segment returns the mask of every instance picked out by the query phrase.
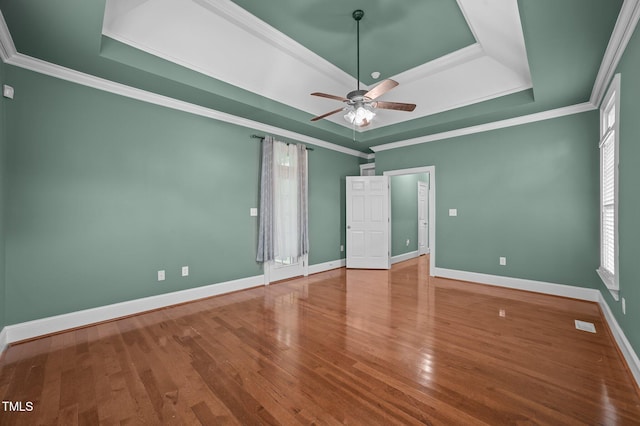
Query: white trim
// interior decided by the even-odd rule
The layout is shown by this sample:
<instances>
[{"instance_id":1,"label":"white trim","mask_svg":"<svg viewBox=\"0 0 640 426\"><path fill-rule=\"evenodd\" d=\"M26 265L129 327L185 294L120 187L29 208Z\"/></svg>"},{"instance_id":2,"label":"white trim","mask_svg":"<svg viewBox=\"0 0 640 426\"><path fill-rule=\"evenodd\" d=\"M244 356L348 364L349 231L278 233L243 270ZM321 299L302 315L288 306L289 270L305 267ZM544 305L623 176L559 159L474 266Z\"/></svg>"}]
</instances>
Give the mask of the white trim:
<instances>
[{"instance_id":1,"label":"white trim","mask_svg":"<svg viewBox=\"0 0 640 426\"><path fill-rule=\"evenodd\" d=\"M320 147L366 159L375 159L375 152L398 148L487 131L555 118L592 110L596 108L589 102L514 118L401 141L370 147L374 153L369 154L294 132L269 125L160 95L97 77L21 54L16 52L14 44L0 10L0 55L3 61L9 64L64 80L134 99L241 126L297 140Z\"/></svg>"},{"instance_id":2,"label":"white trim","mask_svg":"<svg viewBox=\"0 0 640 426\"><path fill-rule=\"evenodd\" d=\"M595 110L596 108L592 103L587 102L583 103L527 115L474 126L454 130L416 138L369 147L372 151L376 152L399 148L452 138L467 135L505 128L546 120L552 119L569 115Z\"/></svg>"},{"instance_id":3,"label":"white trim","mask_svg":"<svg viewBox=\"0 0 640 426\"><path fill-rule=\"evenodd\" d=\"M600 258L599 267L596 271L607 289L609 290L613 298L617 301L619 300L619 187L619 151L620 129L620 93L621 76L618 72L613 78L604 98L605 104L600 106L599 120L600 124L599 159L599 213L600 217L599 226L599 250ZM614 271L612 273L603 267L603 253L604 249L603 226L603 215L604 205L603 201L604 167L603 163L604 145L606 141L613 134L614 162L613 178L614 192ZM613 108L615 112L615 120L613 128L605 128L605 123L604 116L608 114L607 106L613 98Z\"/></svg>"},{"instance_id":4,"label":"white trim","mask_svg":"<svg viewBox=\"0 0 640 426\"><path fill-rule=\"evenodd\" d=\"M1 357L8 345L7 331L7 327L3 327L3 328L0 332L0 357Z\"/></svg>"},{"instance_id":5,"label":"white trim","mask_svg":"<svg viewBox=\"0 0 640 426\"><path fill-rule=\"evenodd\" d=\"M45 335L140 313L200 299L264 285L264 275L259 275L215 284L142 298L99 307L39 319L11 325L5 327L7 343L12 343Z\"/></svg>"},{"instance_id":6,"label":"white trim","mask_svg":"<svg viewBox=\"0 0 640 426\"><path fill-rule=\"evenodd\" d=\"M0 355L9 344L75 328L146 312L151 310L168 307L183 303L264 285L266 281L264 274L250 277L173 292L118 303L49 317L6 326L0 332ZM346 266L345 259L337 260L309 266L308 273L313 274Z\"/></svg>"},{"instance_id":7,"label":"white trim","mask_svg":"<svg viewBox=\"0 0 640 426\"><path fill-rule=\"evenodd\" d=\"M291 56L312 67L339 84L343 84L345 80L351 81L353 77L332 63L316 54L298 42L284 34L241 7L231 1L209 0L195 0L195 2L235 25L265 41L277 49L286 53ZM119 35L109 31L103 27L103 34L115 39L120 39ZM127 40L123 43L133 44L132 41ZM206 70L201 70L202 73L207 74ZM177 62L175 58L170 60ZM160 56L161 52L155 53ZM144 47L139 47L144 51Z\"/></svg>"},{"instance_id":8,"label":"white trim","mask_svg":"<svg viewBox=\"0 0 640 426\"><path fill-rule=\"evenodd\" d=\"M375 163L367 163L363 164L360 164L360 176L364 176L363 172L366 170L374 169L373 170L375 176Z\"/></svg>"},{"instance_id":9,"label":"white trim","mask_svg":"<svg viewBox=\"0 0 640 426\"><path fill-rule=\"evenodd\" d=\"M0 332L0 353L1 355L10 343L72 328L164 307L212 296L253 287L262 284L263 275L248 278L136 300L27 322L4 327ZM606 322L635 380L640 387L640 360L611 311L600 291L564 285L445 269L436 267L435 276L524 290L597 302L601 308ZM309 266L309 273L313 274L347 266L344 259ZM185 293L190 293L187 298ZM202 293L193 298L198 293Z\"/></svg>"},{"instance_id":10,"label":"white trim","mask_svg":"<svg viewBox=\"0 0 640 426\"><path fill-rule=\"evenodd\" d=\"M395 80L407 84L421 80L432 75L448 70L452 68L486 56L484 49L479 43L475 43L420 65L397 74L391 77ZM496 94L486 95L490 98L496 97ZM468 100L462 103L468 103Z\"/></svg>"},{"instance_id":11,"label":"white trim","mask_svg":"<svg viewBox=\"0 0 640 426\"><path fill-rule=\"evenodd\" d=\"M583 300L595 302L599 301L600 293L598 290L581 287L516 278L456 270L436 267L434 273L435 277L439 277L490 285L502 287L522 290Z\"/></svg>"},{"instance_id":12,"label":"white trim","mask_svg":"<svg viewBox=\"0 0 640 426\"><path fill-rule=\"evenodd\" d=\"M603 58L591 93L590 101L594 106L599 106L602 101L608 85L615 71L640 18L640 0L625 0L622 6Z\"/></svg>"},{"instance_id":13,"label":"white trim","mask_svg":"<svg viewBox=\"0 0 640 426\"><path fill-rule=\"evenodd\" d=\"M420 167L384 171L382 175L389 176L394 176L412 174L429 173L429 220L428 224L429 230L429 250L430 256L429 260L430 268L430 276L434 276L436 256L436 181L435 166L424 166ZM390 229L389 234L391 237L391 221L388 225ZM391 210L391 202L389 202L389 207Z\"/></svg>"},{"instance_id":14,"label":"white trim","mask_svg":"<svg viewBox=\"0 0 640 426\"><path fill-rule=\"evenodd\" d=\"M309 265L308 272L309 275L323 272L344 267L346 267L346 259L341 259L313 265Z\"/></svg>"},{"instance_id":15,"label":"white trim","mask_svg":"<svg viewBox=\"0 0 640 426\"><path fill-rule=\"evenodd\" d=\"M9 64L71 82L149 103L197 115L280 136L293 139L327 149L362 158L367 158L368 154L291 131L215 110L121 84L87 74L18 53L5 61Z\"/></svg>"},{"instance_id":16,"label":"white trim","mask_svg":"<svg viewBox=\"0 0 640 426\"><path fill-rule=\"evenodd\" d=\"M391 264L393 264L419 257L418 251L417 250L394 256L391 257Z\"/></svg>"},{"instance_id":17,"label":"white trim","mask_svg":"<svg viewBox=\"0 0 640 426\"><path fill-rule=\"evenodd\" d=\"M0 59L5 63L10 57L14 56L17 52L3 15L0 10Z\"/></svg>"},{"instance_id":18,"label":"white trim","mask_svg":"<svg viewBox=\"0 0 640 426\"><path fill-rule=\"evenodd\" d=\"M597 292L599 293L598 303L600 306L606 321L617 344L638 386L640 387L640 360L617 321L605 299L601 292Z\"/></svg>"},{"instance_id":19,"label":"white trim","mask_svg":"<svg viewBox=\"0 0 640 426\"><path fill-rule=\"evenodd\" d=\"M143 9L113 5L116 1L107 2L102 34L156 56L214 78L315 115L326 112L318 98L295 95L320 89L329 93L341 93L352 90L353 77L302 45L238 6L229 0L196 0L180 10L186 19L175 21L175 14L179 10L170 2L148 2ZM489 0L480 7L474 7L475 0L458 0L466 4L465 17L475 33L473 44L409 69L384 77L396 79L402 86L397 93L398 99L410 100L417 93L432 93L434 89L464 85L464 90L442 90L427 104L422 104L412 114L381 114L371 127L357 128L357 132L369 131L452 108L456 105L468 105L482 99L500 97L506 92L531 87L531 80L517 4L513 1ZM271 79L269 84L264 84L262 73L256 71L251 58L258 58L257 63L272 59L289 71L289 79ZM244 56L228 63L217 62L216 57L226 57L242 51ZM326 118L335 124L351 129L350 125L338 115ZM217 52L216 55L197 55L200 51ZM194 22L193 30L189 27L188 22ZM179 46L191 46L186 51ZM171 28L168 33L162 28Z\"/></svg>"},{"instance_id":20,"label":"white trim","mask_svg":"<svg viewBox=\"0 0 640 426\"><path fill-rule=\"evenodd\" d=\"M193 114L284 137L293 139L331 150L366 159L370 154L348 148L298 133L208 108L182 101L115 82L51 63L16 52L12 38L0 10L0 56L5 63L63 80L100 90L157 105Z\"/></svg>"}]
</instances>

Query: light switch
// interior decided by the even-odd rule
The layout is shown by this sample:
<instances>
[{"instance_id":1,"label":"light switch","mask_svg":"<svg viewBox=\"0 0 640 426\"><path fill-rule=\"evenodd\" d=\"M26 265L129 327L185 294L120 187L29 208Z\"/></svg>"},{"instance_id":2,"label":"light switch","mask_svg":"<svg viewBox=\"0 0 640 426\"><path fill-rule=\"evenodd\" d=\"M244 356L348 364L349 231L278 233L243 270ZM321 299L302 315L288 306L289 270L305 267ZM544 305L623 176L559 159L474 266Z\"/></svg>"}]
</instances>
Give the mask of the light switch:
<instances>
[{"instance_id":1,"label":"light switch","mask_svg":"<svg viewBox=\"0 0 640 426\"><path fill-rule=\"evenodd\" d=\"M258 216L258 209L256 208L250 208L250 215L251 217L255 217Z\"/></svg>"},{"instance_id":2,"label":"light switch","mask_svg":"<svg viewBox=\"0 0 640 426\"><path fill-rule=\"evenodd\" d=\"M182 278L183 277L185 277L189 275L189 266L182 266L181 271Z\"/></svg>"},{"instance_id":3,"label":"light switch","mask_svg":"<svg viewBox=\"0 0 640 426\"><path fill-rule=\"evenodd\" d=\"M157 272L157 280L160 281L164 281L165 279L165 270L160 270L158 271Z\"/></svg>"},{"instance_id":4,"label":"light switch","mask_svg":"<svg viewBox=\"0 0 640 426\"><path fill-rule=\"evenodd\" d=\"M14 88L11 86L7 85L3 85L3 95L5 98L12 99L14 98Z\"/></svg>"},{"instance_id":5,"label":"light switch","mask_svg":"<svg viewBox=\"0 0 640 426\"><path fill-rule=\"evenodd\" d=\"M449 209L449 216L457 216L457 209Z\"/></svg>"}]
</instances>

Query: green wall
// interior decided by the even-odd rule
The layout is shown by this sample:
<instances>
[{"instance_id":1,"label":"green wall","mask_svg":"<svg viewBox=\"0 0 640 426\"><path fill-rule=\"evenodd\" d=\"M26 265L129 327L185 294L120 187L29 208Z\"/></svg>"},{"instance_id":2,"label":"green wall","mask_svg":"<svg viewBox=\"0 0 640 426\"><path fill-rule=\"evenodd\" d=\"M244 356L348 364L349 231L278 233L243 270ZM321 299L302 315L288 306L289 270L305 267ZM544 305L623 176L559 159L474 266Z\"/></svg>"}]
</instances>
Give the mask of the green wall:
<instances>
[{"instance_id":1,"label":"green wall","mask_svg":"<svg viewBox=\"0 0 640 426\"><path fill-rule=\"evenodd\" d=\"M257 131L99 91L14 67L6 67L17 98L6 106L9 180L6 237L6 325L92 307L261 274L261 266L255 262L258 218L249 216L249 208L258 206L260 144L249 136ZM310 154L310 214L311 262L316 263L340 258L339 244L344 240L344 175L358 173L359 158L316 147ZM156 270L166 269L167 279L163 282L156 281ZM179 277L181 265L190 265L190 277ZM323 206L332 213L323 214L317 206Z\"/></svg>"},{"instance_id":2,"label":"green wall","mask_svg":"<svg viewBox=\"0 0 640 426\"><path fill-rule=\"evenodd\" d=\"M309 153L309 232L310 244L309 263L313 265L345 258L345 251L340 252L340 246L346 247L346 210L346 176L356 176L360 173L358 157L345 155L335 151L315 147L313 152Z\"/></svg>"},{"instance_id":3,"label":"green wall","mask_svg":"<svg viewBox=\"0 0 640 426\"><path fill-rule=\"evenodd\" d=\"M418 250L418 243L417 220L418 216L417 185L418 181L427 182L427 174L411 174L405 175L391 176L391 222L392 256L396 256L416 251ZM405 243L409 239L409 246Z\"/></svg>"},{"instance_id":4,"label":"green wall","mask_svg":"<svg viewBox=\"0 0 640 426\"><path fill-rule=\"evenodd\" d=\"M637 354L640 354L640 330L637 326L640 322L640 264L638 260L640 252L640 194L638 187L640 180L640 142L640 121L638 117L640 110L640 78L637 73L640 68L640 33L637 28L628 44L617 70L621 75L620 118L619 161L619 210L618 214L619 250L619 279L620 287L619 296L626 299L626 315L622 314L621 302L613 299L604 285L599 282L599 287L623 331Z\"/></svg>"},{"instance_id":5,"label":"green wall","mask_svg":"<svg viewBox=\"0 0 640 426\"><path fill-rule=\"evenodd\" d=\"M5 102L7 102L5 98L0 95L0 332L5 324L5 308L6 304L5 299L5 227L4 212L6 204L5 190L6 182L6 163L5 159L6 143ZM4 62L0 60L0 85L9 83L5 80L6 68Z\"/></svg>"},{"instance_id":6,"label":"green wall","mask_svg":"<svg viewBox=\"0 0 640 426\"><path fill-rule=\"evenodd\" d=\"M594 111L544 121L376 153L376 169L378 174L391 170L423 166L435 166L436 199L436 263L437 267L587 287L596 287L598 278L595 270L598 264L598 211L593 207L598 205L598 114ZM448 209L458 209L458 217L448 217ZM499 266L499 256L507 256L507 266Z\"/></svg>"}]
</instances>

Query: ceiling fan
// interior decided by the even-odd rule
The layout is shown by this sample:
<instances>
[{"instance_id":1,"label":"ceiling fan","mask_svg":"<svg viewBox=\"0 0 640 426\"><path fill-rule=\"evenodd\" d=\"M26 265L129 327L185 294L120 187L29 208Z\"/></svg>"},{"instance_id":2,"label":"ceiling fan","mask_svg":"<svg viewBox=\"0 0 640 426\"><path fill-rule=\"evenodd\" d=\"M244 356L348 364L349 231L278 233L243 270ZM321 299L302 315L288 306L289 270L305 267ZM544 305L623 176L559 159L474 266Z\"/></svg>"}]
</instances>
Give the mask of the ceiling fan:
<instances>
[{"instance_id":1,"label":"ceiling fan","mask_svg":"<svg viewBox=\"0 0 640 426\"><path fill-rule=\"evenodd\" d=\"M364 11L358 9L351 14L357 24L357 90L349 92L345 97L318 92L311 93L311 95L321 97L337 100L346 103L346 106L312 118L311 121L316 121L337 113L344 111L345 113L344 117L347 122L359 127L364 127L370 124L375 114L375 108L412 112L415 108L415 104L381 101L376 101L376 99L397 86L399 83L391 79L387 79L383 81L370 90L360 90L360 67L359 24L364 15Z\"/></svg>"}]
</instances>

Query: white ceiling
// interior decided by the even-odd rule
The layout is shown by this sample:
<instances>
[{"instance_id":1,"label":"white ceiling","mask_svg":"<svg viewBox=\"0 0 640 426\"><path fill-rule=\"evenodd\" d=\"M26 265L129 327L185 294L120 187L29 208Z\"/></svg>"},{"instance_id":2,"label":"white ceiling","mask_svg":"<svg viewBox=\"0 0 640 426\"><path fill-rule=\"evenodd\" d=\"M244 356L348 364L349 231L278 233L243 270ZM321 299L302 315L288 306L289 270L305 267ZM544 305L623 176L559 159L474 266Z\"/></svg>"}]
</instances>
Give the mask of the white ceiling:
<instances>
[{"instance_id":1,"label":"white ceiling","mask_svg":"<svg viewBox=\"0 0 640 426\"><path fill-rule=\"evenodd\" d=\"M310 96L311 92L318 91L343 96L354 88L354 78L228 0L107 0L102 34L131 46L206 75L306 112L313 116L341 107L339 102ZM401 85L384 95L381 100L414 103L418 106L413 113L378 110L376 120L365 131L441 112L531 88L532 84L518 9L517 0L457 0L477 43L391 77ZM339 113L328 119L349 128Z\"/></svg>"}]
</instances>

